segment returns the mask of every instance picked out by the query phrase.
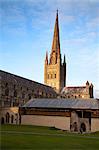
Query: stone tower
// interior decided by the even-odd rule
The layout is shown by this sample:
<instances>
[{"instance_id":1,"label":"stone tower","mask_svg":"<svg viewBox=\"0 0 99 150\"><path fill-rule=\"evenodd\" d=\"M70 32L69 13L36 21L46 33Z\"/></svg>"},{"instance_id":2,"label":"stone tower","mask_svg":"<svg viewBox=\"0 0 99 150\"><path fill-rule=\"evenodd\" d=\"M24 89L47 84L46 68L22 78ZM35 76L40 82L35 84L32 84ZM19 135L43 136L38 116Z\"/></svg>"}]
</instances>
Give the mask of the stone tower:
<instances>
[{"instance_id":1,"label":"stone tower","mask_svg":"<svg viewBox=\"0 0 99 150\"><path fill-rule=\"evenodd\" d=\"M57 92L59 93L64 86L65 86L66 82L66 63L65 56L64 54L64 59L62 63L60 48L60 44L59 31L58 14L58 10L56 14L56 19L55 23L54 32L52 46L50 57L48 60L48 54L46 51L46 55L44 69L44 82L45 84L50 86L54 88L56 91Z\"/></svg>"}]
</instances>

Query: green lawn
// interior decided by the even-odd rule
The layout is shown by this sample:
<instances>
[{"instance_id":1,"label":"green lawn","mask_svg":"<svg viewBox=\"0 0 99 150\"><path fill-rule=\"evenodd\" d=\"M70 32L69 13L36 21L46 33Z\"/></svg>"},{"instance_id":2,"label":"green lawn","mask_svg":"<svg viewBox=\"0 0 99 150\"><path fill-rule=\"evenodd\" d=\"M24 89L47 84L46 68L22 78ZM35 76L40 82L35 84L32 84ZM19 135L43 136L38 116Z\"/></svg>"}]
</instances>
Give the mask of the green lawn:
<instances>
[{"instance_id":1,"label":"green lawn","mask_svg":"<svg viewBox=\"0 0 99 150\"><path fill-rule=\"evenodd\" d=\"M68 133L65 131L58 130L54 128L42 127L33 126L29 126L7 125L2 125L1 128L1 150L39 150L99 150L99 132L93 134L83 135L78 134ZM4 131L6 132L3 132Z\"/></svg>"}]
</instances>

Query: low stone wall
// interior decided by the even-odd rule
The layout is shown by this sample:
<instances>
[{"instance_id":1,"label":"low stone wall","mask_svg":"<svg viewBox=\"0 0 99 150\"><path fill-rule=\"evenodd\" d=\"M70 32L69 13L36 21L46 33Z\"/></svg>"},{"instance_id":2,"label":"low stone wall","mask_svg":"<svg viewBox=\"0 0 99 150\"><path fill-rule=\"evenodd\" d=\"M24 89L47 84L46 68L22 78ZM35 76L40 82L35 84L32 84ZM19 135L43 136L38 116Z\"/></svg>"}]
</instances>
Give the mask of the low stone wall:
<instances>
[{"instance_id":1,"label":"low stone wall","mask_svg":"<svg viewBox=\"0 0 99 150\"><path fill-rule=\"evenodd\" d=\"M99 118L92 118L91 123L91 132L94 132L99 131Z\"/></svg>"},{"instance_id":2,"label":"low stone wall","mask_svg":"<svg viewBox=\"0 0 99 150\"><path fill-rule=\"evenodd\" d=\"M53 127L58 128L64 130L70 130L70 117L66 117L54 116L45 116L31 115L22 115L21 118L21 124L33 125L44 126Z\"/></svg>"}]
</instances>

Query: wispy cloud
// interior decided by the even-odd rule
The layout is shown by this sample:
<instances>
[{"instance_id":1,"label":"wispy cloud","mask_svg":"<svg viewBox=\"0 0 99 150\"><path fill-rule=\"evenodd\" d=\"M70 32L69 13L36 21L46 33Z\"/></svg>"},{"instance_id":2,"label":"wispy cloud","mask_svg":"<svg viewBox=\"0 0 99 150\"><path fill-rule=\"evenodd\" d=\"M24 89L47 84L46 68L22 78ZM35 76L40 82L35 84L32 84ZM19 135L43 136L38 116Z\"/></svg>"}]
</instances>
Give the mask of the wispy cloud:
<instances>
[{"instance_id":1,"label":"wispy cloud","mask_svg":"<svg viewBox=\"0 0 99 150\"><path fill-rule=\"evenodd\" d=\"M98 29L98 33L99 31L99 16L96 17L91 19L90 18L89 23L88 21L86 25L89 29L90 28Z\"/></svg>"}]
</instances>

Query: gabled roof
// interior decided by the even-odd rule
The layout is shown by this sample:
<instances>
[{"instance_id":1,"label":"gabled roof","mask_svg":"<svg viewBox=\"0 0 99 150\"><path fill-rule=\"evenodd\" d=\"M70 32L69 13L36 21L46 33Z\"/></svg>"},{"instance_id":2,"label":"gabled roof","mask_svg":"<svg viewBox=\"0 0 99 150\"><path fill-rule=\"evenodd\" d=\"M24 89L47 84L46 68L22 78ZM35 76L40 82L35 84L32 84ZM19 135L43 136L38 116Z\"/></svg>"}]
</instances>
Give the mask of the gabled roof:
<instances>
[{"instance_id":1,"label":"gabled roof","mask_svg":"<svg viewBox=\"0 0 99 150\"><path fill-rule=\"evenodd\" d=\"M99 109L99 101L95 99L85 99L87 100L79 99L47 99L43 98L45 99L41 98L43 99L32 99L26 103L26 104L21 107L26 108L24 107L29 108L59 108L74 109Z\"/></svg>"},{"instance_id":2,"label":"gabled roof","mask_svg":"<svg viewBox=\"0 0 99 150\"><path fill-rule=\"evenodd\" d=\"M62 93L75 93L82 92L80 93L85 92L86 88L86 86L74 86L72 87L64 87L61 92Z\"/></svg>"}]
</instances>

